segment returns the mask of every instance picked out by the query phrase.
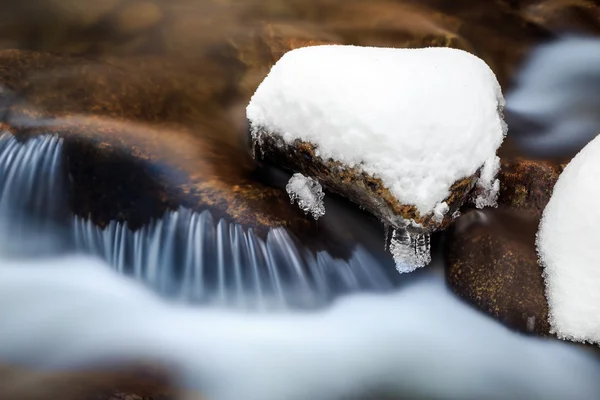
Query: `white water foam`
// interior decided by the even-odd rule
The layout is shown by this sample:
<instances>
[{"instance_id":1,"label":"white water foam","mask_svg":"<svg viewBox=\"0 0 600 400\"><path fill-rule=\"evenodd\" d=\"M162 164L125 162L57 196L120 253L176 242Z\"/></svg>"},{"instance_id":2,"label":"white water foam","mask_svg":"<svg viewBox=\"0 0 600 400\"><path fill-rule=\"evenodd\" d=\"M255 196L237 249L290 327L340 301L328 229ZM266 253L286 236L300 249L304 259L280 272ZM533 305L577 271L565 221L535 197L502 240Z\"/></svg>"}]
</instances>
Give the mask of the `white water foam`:
<instances>
[{"instance_id":1,"label":"white water foam","mask_svg":"<svg viewBox=\"0 0 600 400\"><path fill-rule=\"evenodd\" d=\"M65 368L86 365L91 362L135 360L143 357L176 366L182 384L214 400L276 400L335 399L368 393L379 393L406 398L439 399L596 399L600 393L598 359L557 342L525 337L515 334L466 306L446 290L441 279L422 280L397 292L385 295L358 295L345 297L328 309L311 313L259 314L180 306L166 303L132 280L118 275L96 260L84 257L67 257L43 262L3 262L0 267L0 359L46 368Z\"/></svg>"}]
</instances>

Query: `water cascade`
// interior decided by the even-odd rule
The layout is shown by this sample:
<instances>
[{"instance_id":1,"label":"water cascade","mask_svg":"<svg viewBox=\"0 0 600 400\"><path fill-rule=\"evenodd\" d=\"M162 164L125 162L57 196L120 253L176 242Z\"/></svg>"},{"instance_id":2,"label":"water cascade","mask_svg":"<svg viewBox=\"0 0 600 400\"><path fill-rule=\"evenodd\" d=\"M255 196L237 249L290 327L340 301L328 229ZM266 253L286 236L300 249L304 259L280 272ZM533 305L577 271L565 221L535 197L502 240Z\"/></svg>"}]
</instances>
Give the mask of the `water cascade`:
<instances>
[{"instance_id":1,"label":"water cascade","mask_svg":"<svg viewBox=\"0 0 600 400\"><path fill-rule=\"evenodd\" d=\"M313 308L325 305L341 294L358 291L386 291L394 288L394 272L382 268L365 248L357 246L349 260L335 259L325 252L314 253L300 246L284 228L272 229L264 240L251 229L244 229L241 225L223 220L215 221L209 211L197 213L184 208L168 212L162 217L135 231L130 229L126 223L112 221L103 229L90 220L66 213L66 188L63 181L62 154L62 141L54 136L42 136L20 143L8 132L0 137L0 174L4 177L0 189L0 218L9 218L3 231L13 241L13 247L28 246L31 229L35 229L39 236L61 238L61 242L75 246L73 250L99 256L117 271L141 281L167 297L181 301L249 309ZM61 235L56 235L55 227L67 221L67 227ZM15 228L29 230L14 233Z\"/></svg>"},{"instance_id":2,"label":"water cascade","mask_svg":"<svg viewBox=\"0 0 600 400\"><path fill-rule=\"evenodd\" d=\"M56 235L57 230L61 230L60 224L65 222L67 214L62 165L62 140L55 136L40 136L21 143L7 131L0 134L0 246L5 254L19 254L35 248L35 254L39 255L63 249L69 241L68 234Z\"/></svg>"}]
</instances>

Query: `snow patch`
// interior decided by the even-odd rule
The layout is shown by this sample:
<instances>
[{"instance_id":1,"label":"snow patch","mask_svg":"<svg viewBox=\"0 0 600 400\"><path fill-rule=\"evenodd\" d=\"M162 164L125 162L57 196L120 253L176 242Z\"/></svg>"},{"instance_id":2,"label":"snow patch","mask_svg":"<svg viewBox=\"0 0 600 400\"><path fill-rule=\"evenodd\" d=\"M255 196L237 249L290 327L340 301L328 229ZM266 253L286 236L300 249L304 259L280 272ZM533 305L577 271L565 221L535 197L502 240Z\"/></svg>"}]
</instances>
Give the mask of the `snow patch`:
<instances>
[{"instance_id":1,"label":"snow patch","mask_svg":"<svg viewBox=\"0 0 600 400\"><path fill-rule=\"evenodd\" d=\"M456 181L472 175L493 156L503 140L506 130L501 114L504 103L500 87L494 74L484 61L464 51L446 48L399 49L331 45L302 48L288 52L279 60L259 87L246 110L255 142L260 148L261 134L278 135L290 146L297 139L315 144L317 156L338 161L348 167L354 167L380 180L401 203L415 206L421 215L429 214L450 195L450 188Z\"/></svg>"},{"instance_id":2,"label":"snow patch","mask_svg":"<svg viewBox=\"0 0 600 400\"><path fill-rule=\"evenodd\" d=\"M562 339L600 343L600 251L600 236L597 231L600 224L600 210L598 206L600 195L600 185L597 180L600 175L600 136L588 144L566 167L557 181L551 198L544 211L537 238L538 251L544 270L543 274L546 285L546 293L549 305L549 320L552 332Z\"/></svg>"},{"instance_id":3,"label":"snow patch","mask_svg":"<svg viewBox=\"0 0 600 400\"><path fill-rule=\"evenodd\" d=\"M493 207L497 207L497 200L499 195L500 183L496 177L500 169L500 159L497 155L486 160L481 170L480 176L476 184L478 194L475 200L475 206L478 208Z\"/></svg>"},{"instance_id":4,"label":"snow patch","mask_svg":"<svg viewBox=\"0 0 600 400\"><path fill-rule=\"evenodd\" d=\"M300 173L296 173L291 177L286 186L286 190L290 198L292 205L296 200L298 205L306 214L311 213L314 219L316 220L325 215L324 194L321 186L318 181L310 177L307 177Z\"/></svg>"}]
</instances>

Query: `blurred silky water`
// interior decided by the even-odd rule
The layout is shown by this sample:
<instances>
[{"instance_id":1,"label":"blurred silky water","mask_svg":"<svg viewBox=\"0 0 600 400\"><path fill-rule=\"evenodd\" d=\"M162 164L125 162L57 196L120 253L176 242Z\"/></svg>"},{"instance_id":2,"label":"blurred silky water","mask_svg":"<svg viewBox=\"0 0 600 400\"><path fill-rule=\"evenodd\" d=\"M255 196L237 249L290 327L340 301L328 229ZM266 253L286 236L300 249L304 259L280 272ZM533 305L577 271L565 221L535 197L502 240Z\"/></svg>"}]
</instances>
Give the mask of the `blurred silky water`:
<instances>
[{"instance_id":1,"label":"blurred silky water","mask_svg":"<svg viewBox=\"0 0 600 400\"><path fill-rule=\"evenodd\" d=\"M507 121L511 129L512 136L520 147L527 153L539 157L569 157L575 154L600 132L600 39L593 37L568 36L543 45L532 51L525 62L523 68L517 75L514 89L507 94Z\"/></svg>"}]
</instances>

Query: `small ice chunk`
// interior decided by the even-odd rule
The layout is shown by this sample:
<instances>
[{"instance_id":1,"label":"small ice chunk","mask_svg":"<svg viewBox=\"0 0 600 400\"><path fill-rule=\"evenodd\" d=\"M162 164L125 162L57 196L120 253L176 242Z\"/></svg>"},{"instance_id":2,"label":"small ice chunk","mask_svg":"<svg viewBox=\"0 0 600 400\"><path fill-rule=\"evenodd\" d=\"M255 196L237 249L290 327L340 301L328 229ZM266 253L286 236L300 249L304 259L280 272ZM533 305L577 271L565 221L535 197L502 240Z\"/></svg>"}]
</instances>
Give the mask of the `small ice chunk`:
<instances>
[{"instance_id":1,"label":"small ice chunk","mask_svg":"<svg viewBox=\"0 0 600 400\"><path fill-rule=\"evenodd\" d=\"M447 203L446 202L442 202L437 205L434 209L433 216L434 221L438 223L440 223L443 221L444 217L448 212L449 211L449 207Z\"/></svg>"},{"instance_id":2,"label":"small ice chunk","mask_svg":"<svg viewBox=\"0 0 600 400\"><path fill-rule=\"evenodd\" d=\"M597 203L600 196L600 136L597 136L574 157L561 174L553 190L553 194L544 211L537 237L537 249L544 269L543 276L545 281L549 310L549 321L552 333L563 339L600 343L600 235L598 231L600 224L600 208Z\"/></svg>"},{"instance_id":3,"label":"small ice chunk","mask_svg":"<svg viewBox=\"0 0 600 400\"><path fill-rule=\"evenodd\" d=\"M431 262L430 237L429 233L415 234L405 230L394 230L391 238L390 249L396 264L396 269L401 273L408 273L425 266Z\"/></svg>"},{"instance_id":4,"label":"small ice chunk","mask_svg":"<svg viewBox=\"0 0 600 400\"><path fill-rule=\"evenodd\" d=\"M299 207L307 214L310 212L314 219L316 220L325 214L324 197L324 193L321 186L318 181L310 177L307 177L299 173L295 173L290 179L286 186L286 190L290 198L292 205L296 200Z\"/></svg>"},{"instance_id":5,"label":"small ice chunk","mask_svg":"<svg viewBox=\"0 0 600 400\"><path fill-rule=\"evenodd\" d=\"M301 48L286 53L274 66L255 92L247 108L247 114L254 140L259 146L263 135L274 135L293 147L296 140L313 143L317 157L338 162L347 168L354 168L379 180L401 204L415 206L421 215L431 214L436 205L448 198L452 184L476 173L487 160L494 156L506 133L501 113L504 101L499 84L493 72L483 60L465 51L448 48L406 49L327 45Z\"/></svg>"},{"instance_id":6,"label":"small ice chunk","mask_svg":"<svg viewBox=\"0 0 600 400\"><path fill-rule=\"evenodd\" d=\"M497 207L497 200L499 195L500 185L497 175L500 169L500 159L498 156L494 156L486 160L481 170L480 176L476 184L478 194L475 200L475 206L478 208L493 207Z\"/></svg>"}]
</instances>

